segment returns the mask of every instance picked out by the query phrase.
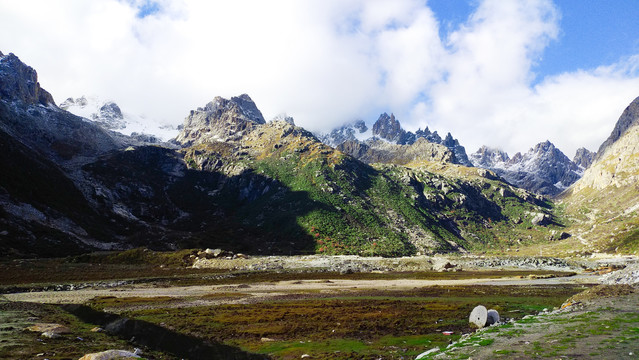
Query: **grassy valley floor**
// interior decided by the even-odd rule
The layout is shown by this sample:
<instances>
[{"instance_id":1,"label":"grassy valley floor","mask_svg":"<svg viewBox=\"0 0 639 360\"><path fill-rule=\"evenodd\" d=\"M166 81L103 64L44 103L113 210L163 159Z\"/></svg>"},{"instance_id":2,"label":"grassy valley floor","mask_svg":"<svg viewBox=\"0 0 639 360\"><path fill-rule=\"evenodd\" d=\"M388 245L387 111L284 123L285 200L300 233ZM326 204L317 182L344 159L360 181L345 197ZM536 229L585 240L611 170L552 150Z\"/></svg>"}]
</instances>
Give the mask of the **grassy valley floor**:
<instances>
[{"instance_id":1,"label":"grassy valley floor","mask_svg":"<svg viewBox=\"0 0 639 360\"><path fill-rule=\"evenodd\" d=\"M589 289L598 282L598 275L546 270L464 269L457 271L380 271L361 273L321 271L317 269L253 271L230 265L229 259L224 268L194 269L176 265L149 264L129 265L126 277L116 271L118 279L97 270L126 265L102 264L85 265L90 268L86 280L77 274L60 288L64 276L47 273L39 278L25 266L10 262L1 264L16 269L11 276L5 275L0 284L5 294L0 297L4 324L0 331L0 358L21 358L77 359L85 353L113 348L130 350L139 347L148 359L176 359L185 356L174 351L146 345L141 337L111 326L112 333L89 331L105 324L78 319L54 304L83 304L117 317L137 320L168 337L185 337L193 344L220 344L257 358L298 359L307 354L313 359L413 359L427 350L438 348L423 358L534 358L572 356L574 349L579 354L604 359L612 346L619 355L634 353L638 314L632 307L639 299L628 287L611 298L600 296L574 300L576 304L556 313L549 313L574 295ZM476 333L468 326L468 314L479 303L498 310L505 323ZM70 328L72 332L54 340L22 329L37 322L58 322ZM56 260L58 272L65 275L66 261ZM607 304L587 305L602 298ZM69 263L76 270L78 263Z\"/></svg>"}]
</instances>

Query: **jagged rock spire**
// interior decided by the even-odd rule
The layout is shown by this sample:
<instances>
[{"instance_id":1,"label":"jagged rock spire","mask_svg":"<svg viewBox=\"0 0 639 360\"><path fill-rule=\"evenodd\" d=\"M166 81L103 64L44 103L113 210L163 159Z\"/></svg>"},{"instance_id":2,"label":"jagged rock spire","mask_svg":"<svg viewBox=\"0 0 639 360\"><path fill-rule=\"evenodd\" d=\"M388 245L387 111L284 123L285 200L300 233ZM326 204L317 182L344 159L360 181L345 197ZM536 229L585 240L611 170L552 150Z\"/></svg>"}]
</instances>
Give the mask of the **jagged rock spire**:
<instances>
[{"instance_id":1,"label":"jagged rock spire","mask_svg":"<svg viewBox=\"0 0 639 360\"><path fill-rule=\"evenodd\" d=\"M27 104L55 105L52 95L40 87L37 76L37 72L32 68L23 63L19 58L12 53L6 55L0 54L0 99L11 101L20 101Z\"/></svg>"}]
</instances>

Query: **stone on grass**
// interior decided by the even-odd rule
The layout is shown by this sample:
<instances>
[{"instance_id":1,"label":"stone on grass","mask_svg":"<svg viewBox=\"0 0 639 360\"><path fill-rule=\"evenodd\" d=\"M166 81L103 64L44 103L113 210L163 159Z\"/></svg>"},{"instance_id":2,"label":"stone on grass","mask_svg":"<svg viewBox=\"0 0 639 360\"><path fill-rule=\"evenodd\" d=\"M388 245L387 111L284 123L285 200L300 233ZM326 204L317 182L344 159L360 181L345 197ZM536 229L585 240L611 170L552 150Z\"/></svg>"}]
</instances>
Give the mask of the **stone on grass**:
<instances>
[{"instance_id":1,"label":"stone on grass","mask_svg":"<svg viewBox=\"0 0 639 360\"><path fill-rule=\"evenodd\" d=\"M485 326L488 326L499 323L500 322L500 318L499 314L496 310L492 309L491 309L487 311L487 318Z\"/></svg>"},{"instance_id":2,"label":"stone on grass","mask_svg":"<svg viewBox=\"0 0 639 360\"><path fill-rule=\"evenodd\" d=\"M87 354L80 358L79 360L103 360L124 359L128 359L141 358L133 352L131 352L124 350L108 350L103 352Z\"/></svg>"},{"instance_id":3,"label":"stone on grass","mask_svg":"<svg viewBox=\"0 0 639 360\"><path fill-rule=\"evenodd\" d=\"M480 329L484 327L499 323L500 319L499 313L493 309L488 310L482 305L477 305L472 311L469 317L469 322L471 326Z\"/></svg>"},{"instance_id":4,"label":"stone on grass","mask_svg":"<svg viewBox=\"0 0 639 360\"><path fill-rule=\"evenodd\" d=\"M477 328L483 328L486 324L488 313L487 308L482 305L477 305L472 311L469 317L469 323L473 326Z\"/></svg>"},{"instance_id":5,"label":"stone on grass","mask_svg":"<svg viewBox=\"0 0 639 360\"><path fill-rule=\"evenodd\" d=\"M32 326L28 327L27 330L35 332L40 332L42 337L53 338L60 338L63 334L67 334L71 333L71 330L65 326L59 324L53 323L37 323Z\"/></svg>"}]
</instances>

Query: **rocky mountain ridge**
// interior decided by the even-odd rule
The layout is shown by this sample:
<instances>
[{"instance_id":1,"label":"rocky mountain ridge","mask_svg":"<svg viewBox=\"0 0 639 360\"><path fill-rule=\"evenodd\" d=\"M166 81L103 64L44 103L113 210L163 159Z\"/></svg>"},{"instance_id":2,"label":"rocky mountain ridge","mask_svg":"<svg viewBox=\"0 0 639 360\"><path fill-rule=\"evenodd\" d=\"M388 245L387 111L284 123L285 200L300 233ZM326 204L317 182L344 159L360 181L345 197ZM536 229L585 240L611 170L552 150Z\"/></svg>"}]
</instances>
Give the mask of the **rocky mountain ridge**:
<instances>
[{"instance_id":1,"label":"rocky mountain ridge","mask_svg":"<svg viewBox=\"0 0 639 360\"><path fill-rule=\"evenodd\" d=\"M575 156L572 161L583 170L587 169L594 161L596 154L587 149L582 147L582 148L577 149Z\"/></svg>"},{"instance_id":2,"label":"rocky mountain ridge","mask_svg":"<svg viewBox=\"0 0 639 360\"><path fill-rule=\"evenodd\" d=\"M639 97L636 97L626 108L616 123L615 126L610 135L602 144L597 152L594 160L598 160L605 156L608 148L622 136L629 128L636 126L639 122Z\"/></svg>"},{"instance_id":3,"label":"rocky mountain ridge","mask_svg":"<svg viewBox=\"0 0 639 360\"><path fill-rule=\"evenodd\" d=\"M551 143L547 141L536 145L524 154L517 153L511 159L507 153L500 150L483 147L469 157L464 148L449 132L443 139L436 131L432 132L427 128L414 133L404 130L393 114L382 113L370 130L362 120L335 129L327 134L319 134L318 138L326 144L334 147L364 162L373 163L407 164L411 161L432 159L436 161L447 161L466 166L473 166L491 170L513 185L541 195L556 196L566 189L577 180L592 161L594 154L585 149L579 149L573 162ZM428 143L440 145L448 149L454 156L449 156L444 149L432 146L420 153L414 145L419 139L425 139ZM423 148L423 144L416 147Z\"/></svg>"},{"instance_id":4,"label":"rocky mountain ridge","mask_svg":"<svg viewBox=\"0 0 639 360\"><path fill-rule=\"evenodd\" d=\"M402 128L400 123L393 114L382 113L373 125L370 131L363 120L359 120L353 123L337 128L326 134L315 134L319 139L326 144L335 148L350 149L365 147L367 151L347 152L354 157L359 153L363 154L369 150L375 153L384 152L385 156L373 155L367 155L358 159L368 162L375 160L382 162L397 163L405 160L393 161L393 149L398 151L400 156L410 150L404 150L401 146L410 146L420 139L424 139L430 143L442 145L448 148L455 156L448 161L466 166L473 166L469 160L464 147L448 133L443 140L437 132L431 132L428 127L424 130L420 129L413 133ZM387 146L384 142L399 146Z\"/></svg>"},{"instance_id":5,"label":"rocky mountain ridge","mask_svg":"<svg viewBox=\"0 0 639 360\"><path fill-rule=\"evenodd\" d=\"M580 178L583 172L584 168L572 161L549 141L545 141L536 145L524 154L517 153L511 159L506 152L497 149L493 149L483 146L469 157L475 166L485 168L494 171L510 183L517 186L542 195L555 196L559 194ZM580 161L587 164L588 153L584 148L579 154L585 158Z\"/></svg>"}]
</instances>

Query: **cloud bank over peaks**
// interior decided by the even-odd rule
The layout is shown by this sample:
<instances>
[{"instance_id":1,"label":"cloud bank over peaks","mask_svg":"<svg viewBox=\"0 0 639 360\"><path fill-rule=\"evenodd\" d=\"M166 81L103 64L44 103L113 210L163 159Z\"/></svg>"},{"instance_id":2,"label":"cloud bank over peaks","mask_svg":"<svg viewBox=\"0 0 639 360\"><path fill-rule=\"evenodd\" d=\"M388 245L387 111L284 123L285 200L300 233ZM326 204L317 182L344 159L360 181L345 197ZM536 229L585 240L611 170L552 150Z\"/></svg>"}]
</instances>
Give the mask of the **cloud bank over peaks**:
<instances>
[{"instance_id":1,"label":"cloud bank over peaks","mask_svg":"<svg viewBox=\"0 0 639 360\"><path fill-rule=\"evenodd\" d=\"M638 57L629 57L601 67L542 77L534 71L549 43L561 40L561 13L551 0L477 0L470 17L440 37L442 26L447 26L423 0L272 0L201 1L191 0L27 0L0 2L0 42L5 53L13 52L39 71L41 84L59 100L82 92L111 98L127 111L176 125L181 123L190 110L203 105L218 95L228 98L248 92L267 119L284 112L295 118L296 124L315 131L328 130L359 118L371 123L383 112L393 112L407 130L428 127L441 133L452 132L470 152L485 144L515 153L548 139L571 157L577 147L596 149L609 133L622 109L639 94Z\"/></svg>"}]
</instances>

